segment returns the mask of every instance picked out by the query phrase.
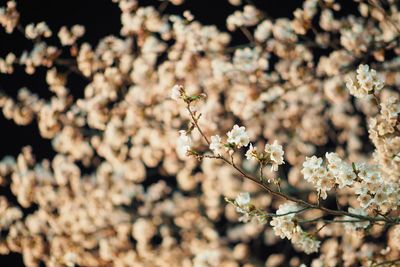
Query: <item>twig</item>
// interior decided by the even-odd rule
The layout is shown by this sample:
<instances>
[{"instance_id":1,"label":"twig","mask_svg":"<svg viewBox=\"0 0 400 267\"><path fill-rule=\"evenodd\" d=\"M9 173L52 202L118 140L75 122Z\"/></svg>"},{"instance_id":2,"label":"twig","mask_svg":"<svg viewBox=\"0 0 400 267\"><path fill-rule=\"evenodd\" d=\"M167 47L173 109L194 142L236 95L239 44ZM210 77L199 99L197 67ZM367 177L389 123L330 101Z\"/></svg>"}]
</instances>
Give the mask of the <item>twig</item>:
<instances>
[{"instance_id":1,"label":"twig","mask_svg":"<svg viewBox=\"0 0 400 267\"><path fill-rule=\"evenodd\" d=\"M340 221L336 220L331 222L351 222L368 221L371 223L381 222L385 222L391 224L398 224L400 220L399 219L379 217L373 217L356 214L340 210L334 210L321 206L307 202L307 201L290 196L278 191L273 190L273 189L261 182L258 179L247 174L242 170L234 163L232 155L231 156L231 160L229 160L224 157L220 155L221 156L215 156L216 159L219 159L232 166L242 177L252 181L259 185L259 186L272 195L281 198L294 202L304 207L311 209L317 209L325 212L332 215L339 216L347 216L353 218L360 219L358 220L344 220ZM190 107L190 100L187 103L187 109L189 113L194 125L202 136L208 145L210 145L210 142L207 137L199 126L197 120Z\"/></svg>"},{"instance_id":2,"label":"twig","mask_svg":"<svg viewBox=\"0 0 400 267\"><path fill-rule=\"evenodd\" d=\"M159 5L158 10L158 11L160 14L163 13L168 6L170 2L167 0L165 0Z\"/></svg>"},{"instance_id":3,"label":"twig","mask_svg":"<svg viewBox=\"0 0 400 267\"><path fill-rule=\"evenodd\" d=\"M250 32L246 27L241 26L240 28L239 26L239 28L246 37L250 42L250 43L254 43L254 38L252 34Z\"/></svg>"}]
</instances>

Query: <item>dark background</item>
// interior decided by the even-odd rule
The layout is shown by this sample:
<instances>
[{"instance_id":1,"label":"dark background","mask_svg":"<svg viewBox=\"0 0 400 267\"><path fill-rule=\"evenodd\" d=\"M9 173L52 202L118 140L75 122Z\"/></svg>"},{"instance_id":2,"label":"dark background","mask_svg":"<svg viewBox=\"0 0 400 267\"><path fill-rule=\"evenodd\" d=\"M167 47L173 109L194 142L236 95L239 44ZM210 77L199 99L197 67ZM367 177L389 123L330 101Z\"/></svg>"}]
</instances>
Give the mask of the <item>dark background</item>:
<instances>
[{"instance_id":1,"label":"dark background","mask_svg":"<svg viewBox=\"0 0 400 267\"><path fill-rule=\"evenodd\" d=\"M86 35L80 40L88 42L95 46L100 39L108 35L118 35L121 27L119 7L109 0L17 0L17 8L21 14L20 22L24 26L30 23L46 22L53 32L53 36L48 43L59 46L56 34L62 25L71 26L75 24L83 24L86 28ZM17 126L11 121L6 120L0 111L0 125L1 129L0 148L0 158L9 155L16 157L23 146L29 145L33 147L33 152L38 159L47 158L52 158L54 154L49 140L42 139L35 123L28 126ZM184 10L190 10L197 20L205 24L214 24L221 30L226 31L225 19L238 8L229 4L227 0L186 0L185 4L177 7L169 4L164 13L182 14ZM52 95L48 90L45 81L45 69L40 69L32 76L25 74L22 68L16 68L16 72L12 76L0 74L0 90L9 95L16 96L18 89L22 87L27 87L32 91L47 99ZM303 0L259 0L254 2L256 6L274 18L284 17L293 18L292 13L297 7L301 7ZM25 39L21 33L16 31L11 35L6 34L4 30L0 27L0 57L4 57L8 52L14 52L17 56L21 54L23 50L30 50L32 46L31 41ZM22 255L14 253L6 256L0 254L0 267L7 266L23 266ZM73 94L81 97L86 82L79 77L75 77L67 84ZM238 31L233 34L233 44L247 43L246 38ZM163 2L155 0L143 0L138 2L142 6L151 5L157 7ZM0 188L0 195L7 195L8 199L13 197L6 188ZM6 6L6 0L0 0L0 6Z\"/></svg>"},{"instance_id":2,"label":"dark background","mask_svg":"<svg viewBox=\"0 0 400 267\"><path fill-rule=\"evenodd\" d=\"M20 20L23 27L30 23L45 21L53 32L53 36L47 43L58 46L57 31L64 25L69 26L76 24L83 24L87 29L84 37L79 42L88 42L95 46L100 39L108 35L118 35L121 27L119 6L110 0L37 0L33 1L17 0L17 8L21 14ZM11 155L15 156L19 153L22 146L31 145L38 158L53 157L50 141L41 139L36 125L20 127L5 119L2 113L0 113L0 124L2 137L0 141L0 156ZM174 14L182 14L184 10L190 10L197 20L205 24L215 24L221 30L226 31L225 20L237 8L229 4L227 0L186 0L185 4L178 6L169 5L164 12ZM16 96L19 88L25 87L44 98L50 98L51 94L45 81L46 70L39 68L33 76L25 74L23 68L16 67L13 76L0 74L0 90L11 96ZM292 13L296 8L301 6L303 1L299 0L281 0L277 1L259 0L254 2L257 7L265 11L274 18L283 17L293 18ZM10 35L0 28L0 57L4 57L11 51L18 56L25 50L29 51L33 44L17 31ZM86 81L78 77L72 77L72 82L68 82L71 93L77 96L82 96ZM233 34L233 44L247 43L247 40L239 30ZM150 5L158 7L162 1L154 0L143 0L138 3L144 6ZM7 0L0 0L0 6L5 6Z\"/></svg>"}]
</instances>

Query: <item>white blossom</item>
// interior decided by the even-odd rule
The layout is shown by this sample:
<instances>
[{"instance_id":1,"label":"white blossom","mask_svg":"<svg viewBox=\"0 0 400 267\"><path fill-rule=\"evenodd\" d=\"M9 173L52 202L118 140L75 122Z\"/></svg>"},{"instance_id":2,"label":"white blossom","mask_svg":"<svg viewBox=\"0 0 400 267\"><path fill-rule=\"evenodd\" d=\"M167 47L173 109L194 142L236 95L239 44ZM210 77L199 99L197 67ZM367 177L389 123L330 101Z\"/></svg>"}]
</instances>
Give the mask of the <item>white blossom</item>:
<instances>
[{"instance_id":1,"label":"white blossom","mask_svg":"<svg viewBox=\"0 0 400 267\"><path fill-rule=\"evenodd\" d=\"M268 20L264 20L263 22L258 25L255 31L254 35L257 41L261 42L265 42L269 37L271 34L271 33L273 26L272 22Z\"/></svg>"},{"instance_id":2,"label":"white blossom","mask_svg":"<svg viewBox=\"0 0 400 267\"><path fill-rule=\"evenodd\" d=\"M371 94L382 89L384 85L384 81L377 73L374 69L370 69L368 65L360 64L357 70L356 81L354 81L349 77L347 77L346 87L349 89L350 94L354 95L355 97L360 98L364 97L369 94Z\"/></svg>"},{"instance_id":3,"label":"white blossom","mask_svg":"<svg viewBox=\"0 0 400 267\"><path fill-rule=\"evenodd\" d=\"M301 171L304 176L304 179L308 180L306 181L310 180L315 170L319 169L322 165L323 159L315 156L311 156L313 157L306 157L306 161L303 163L303 167Z\"/></svg>"},{"instance_id":4,"label":"white blossom","mask_svg":"<svg viewBox=\"0 0 400 267\"><path fill-rule=\"evenodd\" d=\"M257 148L255 147L250 143L250 145L245 155L247 160L257 159Z\"/></svg>"},{"instance_id":5,"label":"white blossom","mask_svg":"<svg viewBox=\"0 0 400 267\"><path fill-rule=\"evenodd\" d=\"M181 89L182 91L182 86L180 85L174 85L171 91L171 96L170 94L171 99L172 99L176 101L178 101L181 97L182 96Z\"/></svg>"},{"instance_id":6,"label":"white blossom","mask_svg":"<svg viewBox=\"0 0 400 267\"><path fill-rule=\"evenodd\" d=\"M192 143L190 136L188 136L186 131L184 130L182 130L178 132L180 135L177 142L177 152L180 157L180 158L184 158L187 154L188 151L190 151Z\"/></svg>"},{"instance_id":7,"label":"white blossom","mask_svg":"<svg viewBox=\"0 0 400 267\"><path fill-rule=\"evenodd\" d=\"M295 225L291 218L287 216L279 216L277 217L273 217L273 218L270 223L270 224L273 228L275 235L279 236L282 239L286 238L290 240L292 238L293 230L295 229Z\"/></svg>"},{"instance_id":8,"label":"white blossom","mask_svg":"<svg viewBox=\"0 0 400 267\"><path fill-rule=\"evenodd\" d=\"M302 230L300 226L297 226L292 238L292 241L295 246L296 247L307 254L318 252L321 242L315 238L312 237L308 234Z\"/></svg>"},{"instance_id":9,"label":"white blossom","mask_svg":"<svg viewBox=\"0 0 400 267\"><path fill-rule=\"evenodd\" d=\"M221 137L218 135L213 135L215 136L211 136L211 142L209 146L210 150L212 150L215 156L217 156L222 155L224 148L224 147L221 141Z\"/></svg>"},{"instance_id":10,"label":"white blossom","mask_svg":"<svg viewBox=\"0 0 400 267\"><path fill-rule=\"evenodd\" d=\"M294 222L292 221L296 213L299 209L299 208L296 204L290 203L285 203L281 205L280 205L278 210L276 212L277 217L273 217L270 223L273 228L276 235L283 239L284 238L291 239L295 226Z\"/></svg>"},{"instance_id":11,"label":"white blossom","mask_svg":"<svg viewBox=\"0 0 400 267\"><path fill-rule=\"evenodd\" d=\"M236 145L237 148L241 148L243 146L247 146L250 142L250 140L248 135L244 126L239 127L238 125L234 125L233 129L227 133L228 139L227 138L228 143L230 143Z\"/></svg>"},{"instance_id":12,"label":"white blossom","mask_svg":"<svg viewBox=\"0 0 400 267\"><path fill-rule=\"evenodd\" d=\"M275 140L272 145L270 144L266 144L265 147L265 151L271 160L272 161L272 165L271 170L276 171L278 170L278 165L282 165L284 162L283 158L284 152L281 145L278 144L277 140Z\"/></svg>"},{"instance_id":13,"label":"white blossom","mask_svg":"<svg viewBox=\"0 0 400 267\"><path fill-rule=\"evenodd\" d=\"M245 193L241 193L235 198L235 202L238 206L242 207L246 207L249 203L250 205L250 199L251 201L250 194L247 192L243 192Z\"/></svg>"}]
</instances>

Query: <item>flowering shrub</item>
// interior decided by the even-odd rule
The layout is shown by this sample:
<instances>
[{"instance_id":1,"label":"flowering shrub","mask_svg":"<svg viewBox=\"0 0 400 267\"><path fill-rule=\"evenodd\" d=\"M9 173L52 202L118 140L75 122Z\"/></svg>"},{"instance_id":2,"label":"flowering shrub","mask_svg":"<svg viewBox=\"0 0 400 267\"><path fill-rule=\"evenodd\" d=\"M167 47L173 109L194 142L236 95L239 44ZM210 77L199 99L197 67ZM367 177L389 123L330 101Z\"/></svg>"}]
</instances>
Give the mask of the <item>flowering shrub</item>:
<instances>
[{"instance_id":1,"label":"flowering shrub","mask_svg":"<svg viewBox=\"0 0 400 267\"><path fill-rule=\"evenodd\" d=\"M239 9L226 19L227 29L232 32L239 31L249 40L246 45L230 46L232 34L200 23L188 10L181 16L164 14L163 10L167 4L180 5L180 0L163 1L159 9L149 6L140 6L137 0L112 0L120 7L122 28L119 35L105 37L95 46L80 40L85 34L85 26L62 27L57 31L44 22L21 25L17 2L9 1L0 10L0 23L7 34L21 34L33 43L33 48L18 55L11 52L0 60L0 73L12 76L16 68L23 67L26 74L33 75L44 68L51 99L45 99L26 88L21 88L16 98L2 93L0 103L4 117L20 125L36 124L42 137L50 140L56 154L52 159L36 160L31 147L24 147L17 157L5 157L0 163L0 185L10 189L16 200L0 197L0 253L21 252L26 266L142 266L315 266L395 266L400 264L400 91L400 16L398 1L359 0L354 3L359 8L344 16L339 0L304 0L302 8L295 9L293 19L272 17L249 2L228 0ZM83 77L87 82L83 97L74 97L68 82L72 75ZM50 45L48 41L56 32L60 45ZM149 178L155 170L157 181Z\"/></svg>"}]
</instances>

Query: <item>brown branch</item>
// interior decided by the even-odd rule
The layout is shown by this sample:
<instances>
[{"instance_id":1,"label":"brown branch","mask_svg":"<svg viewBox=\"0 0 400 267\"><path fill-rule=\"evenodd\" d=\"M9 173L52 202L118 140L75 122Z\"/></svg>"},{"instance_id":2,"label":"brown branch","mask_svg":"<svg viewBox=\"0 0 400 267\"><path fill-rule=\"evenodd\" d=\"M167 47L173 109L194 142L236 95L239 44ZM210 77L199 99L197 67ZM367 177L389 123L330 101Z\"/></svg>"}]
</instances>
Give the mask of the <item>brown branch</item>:
<instances>
[{"instance_id":1,"label":"brown branch","mask_svg":"<svg viewBox=\"0 0 400 267\"><path fill-rule=\"evenodd\" d=\"M394 224L399 223L399 219L379 217L375 217L365 216L344 211L340 210L334 210L315 204L310 203L301 199L296 198L285 194L279 191L276 191L258 179L251 176L247 174L236 165L233 160L231 155L231 161L227 159L221 155L217 156L212 157L218 159L219 159L232 166L242 177L252 181L269 193L274 196L288 200L296 203L304 207L311 209L317 209L325 212L332 215L339 216L346 216L354 218L359 219L359 221L368 221L372 223L377 222L383 221L387 223ZM195 116L190 107L191 102L187 100L187 109L189 113L194 125L202 136L208 145L210 145L210 141L204 133L198 124L197 118Z\"/></svg>"}]
</instances>

